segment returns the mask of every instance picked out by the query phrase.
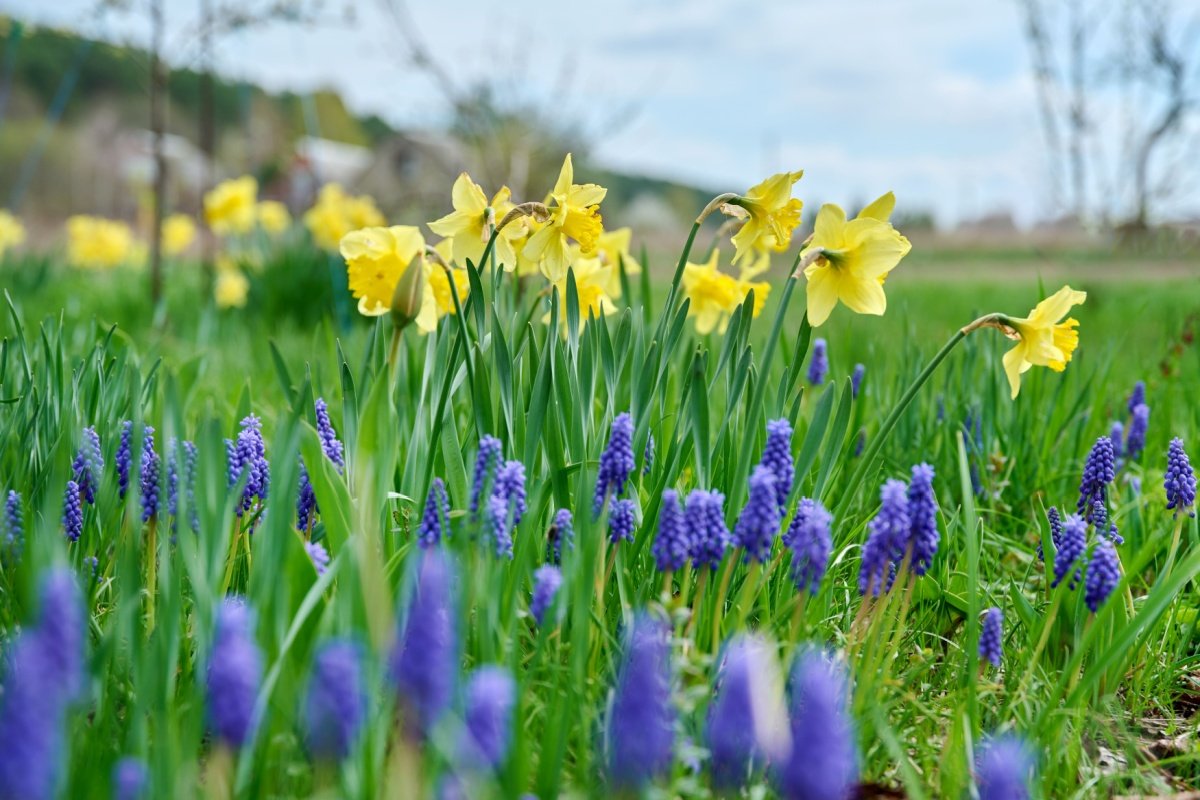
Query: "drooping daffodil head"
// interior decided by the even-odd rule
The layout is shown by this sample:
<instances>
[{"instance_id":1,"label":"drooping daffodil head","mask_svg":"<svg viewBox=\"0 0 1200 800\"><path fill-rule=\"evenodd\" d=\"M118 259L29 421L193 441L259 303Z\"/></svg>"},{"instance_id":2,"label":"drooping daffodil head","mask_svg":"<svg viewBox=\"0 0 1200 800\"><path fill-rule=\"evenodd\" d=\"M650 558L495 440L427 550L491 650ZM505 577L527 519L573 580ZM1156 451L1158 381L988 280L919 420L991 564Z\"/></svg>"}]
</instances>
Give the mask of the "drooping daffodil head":
<instances>
[{"instance_id":1,"label":"drooping daffodil head","mask_svg":"<svg viewBox=\"0 0 1200 800\"><path fill-rule=\"evenodd\" d=\"M575 184L571 154L567 154L557 181L549 199L550 220L530 237L523 250L524 257L539 263L542 271L553 284L563 281L570 262L569 240L575 240L583 256L589 257L595 254L603 228L599 205L606 195L607 189L596 184Z\"/></svg>"},{"instance_id":2,"label":"drooping daffodil head","mask_svg":"<svg viewBox=\"0 0 1200 800\"><path fill-rule=\"evenodd\" d=\"M792 196L792 187L803 175L803 170L773 175L750 189L743 195L729 201L729 205L743 209L747 214L746 222L732 238L736 250L733 260L734 265L748 259L759 259L763 250L769 248L778 251L786 250L790 244L793 232L800 225L803 202Z\"/></svg>"},{"instance_id":3,"label":"drooping daffodil head","mask_svg":"<svg viewBox=\"0 0 1200 800\"><path fill-rule=\"evenodd\" d=\"M813 235L805 252L813 256L804 271L807 281L807 306L809 323L815 327L823 324L839 301L856 313L878 315L885 313L887 302L883 284L887 276L911 250L911 243L887 221L894 199L890 192L869 205L854 220L847 220L844 210L833 204L823 205L816 218Z\"/></svg>"},{"instance_id":4,"label":"drooping daffodil head","mask_svg":"<svg viewBox=\"0 0 1200 800\"><path fill-rule=\"evenodd\" d=\"M1010 384L1012 398L1016 399L1021 385L1021 375L1034 366L1045 366L1057 372L1063 371L1077 348L1079 340L1077 328L1079 322L1071 317L1064 320L1072 308L1085 302L1087 293L1064 286L1056 293L1040 302L1026 318L1004 318L1000 327L1011 338L1016 339L1017 344L1003 356L1003 365Z\"/></svg>"},{"instance_id":5,"label":"drooping daffodil head","mask_svg":"<svg viewBox=\"0 0 1200 800\"><path fill-rule=\"evenodd\" d=\"M358 311L365 316L380 316L393 312L398 286L410 270L421 270L421 275L409 275L410 282L420 287L407 308L402 309L404 316L415 322L419 330L426 333L436 330L438 315L433 283L428 279L429 265L425 255L425 241L419 229L411 226L361 228L346 234L340 242L340 251L347 264L349 289L358 302Z\"/></svg>"}]
</instances>

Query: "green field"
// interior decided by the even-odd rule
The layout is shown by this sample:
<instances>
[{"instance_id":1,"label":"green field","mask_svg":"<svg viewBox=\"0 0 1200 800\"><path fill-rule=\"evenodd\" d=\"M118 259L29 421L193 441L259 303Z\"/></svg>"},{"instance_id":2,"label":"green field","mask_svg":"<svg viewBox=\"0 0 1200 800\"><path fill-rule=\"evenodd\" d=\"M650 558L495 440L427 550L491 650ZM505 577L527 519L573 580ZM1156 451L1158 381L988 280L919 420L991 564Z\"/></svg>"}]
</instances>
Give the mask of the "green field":
<instances>
[{"instance_id":1,"label":"green field","mask_svg":"<svg viewBox=\"0 0 1200 800\"><path fill-rule=\"evenodd\" d=\"M774 342L770 338L787 275L777 263L766 309L723 335L697 336L682 317L663 319L675 255L654 259L647 280L629 279L619 313L559 336L540 321L550 304L534 285L487 274L462 315L445 317L435 335L403 331L393 369L386 362L392 323L354 314L342 265L298 240L251 273L247 307L217 311L199 264L168 264L166 302L152 308L141 272L69 270L54 256L16 256L0 265L10 304L0 317L0 489L20 491L25 509L24 548L0 572L0 627L8 638L37 618L39 578L57 564L76 573L88 607L86 686L64 713L61 796L105 796L104 778L125 754L145 760L154 796L425 796L454 778L471 797L612 796L605 737L627 629L641 610L670 620L673 757L665 773L629 796L712 796L706 726L722 645L741 630L759 631L785 669L801 644L827 649L847 664L862 791L888 786L910 797L969 797L980 744L992 733L1017 733L1038 753L1034 796L1061 798L1167 794L1200 786L1193 730L1200 532L1195 519L1166 510L1163 483L1168 440L1179 436L1200 457L1200 282L1187 260L1060 254L915 251L888 279L886 316L856 316L843 307L810 336L828 341L829 382L810 387L802 279ZM462 644L457 685L482 664L502 664L517 681L509 750L493 771L464 765L459 748L463 695L426 738L413 736L385 669L424 552L415 539L433 477L445 479L453 531L442 547L457 563L454 616ZM802 496L820 499L834 514L831 566L816 595L798 595L780 542L764 567L741 563L732 551L710 577L690 567L664 579L651 556L664 490L720 489L732 529L764 443L767 420L790 418L796 477L782 528ZM1116 420L1129 427L1128 394L1140 379L1152 412L1144 453L1120 464L1107 508L1120 533L1121 584L1094 615L1066 582L1054 590L1034 550L1050 535L1045 508L1074 512L1085 456ZM858 454L860 435L869 449L906 389L955 330L987 312L1021 316L1066 281L1089 296L1076 310L1081 345L1063 374L1035 366L1012 401L1000 359L1011 344L993 329L975 331L932 374L869 463ZM929 571L866 603L857 588L862 548L886 478L904 478L922 461L934 466L940 544ZM242 594L253 609L264 666L257 727L239 752L210 732L206 677L219 598ZM317 759L306 745L304 704L315 648L338 636L361 646L367 718L345 759ZM143 525L136 490L120 501L113 463L123 420L154 425L160 455L174 438L197 443L194 499ZM482 435L495 435L527 474L528 511L515 527L513 560L495 556L468 505L474 457ZM638 508L634 540L611 546L591 507L598 466L615 415L632 412L637 467L628 493ZM271 471L269 496L254 512L238 516L223 443L248 413L261 417ZM99 432L106 468L77 543L63 537L63 490L86 426ZM529 599L556 508L573 511L575 546L564 551L556 617L536 625ZM979 661L979 614L992 605L1004 609L1002 667ZM324 397L347 454L344 474L322 457L313 408ZM297 464L303 456L321 512L311 530L296 530ZM776 796L760 756L747 775L748 796ZM306 535L325 543L334 560L319 578L304 549ZM856 363L866 365L862 393L852 399L848 379ZM648 434L656 441L653 465L641 470ZM199 533L180 523L195 511Z\"/></svg>"}]
</instances>

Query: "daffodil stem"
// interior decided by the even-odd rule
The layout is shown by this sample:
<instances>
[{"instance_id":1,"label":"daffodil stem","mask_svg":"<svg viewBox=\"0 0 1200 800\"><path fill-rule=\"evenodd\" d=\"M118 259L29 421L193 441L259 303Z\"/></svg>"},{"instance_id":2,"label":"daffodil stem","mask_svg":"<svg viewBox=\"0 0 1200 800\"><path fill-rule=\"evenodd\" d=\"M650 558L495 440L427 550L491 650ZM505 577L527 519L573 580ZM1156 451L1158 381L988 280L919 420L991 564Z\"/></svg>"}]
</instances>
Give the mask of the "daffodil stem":
<instances>
[{"instance_id":1,"label":"daffodil stem","mask_svg":"<svg viewBox=\"0 0 1200 800\"><path fill-rule=\"evenodd\" d=\"M798 281L794 266L793 273L784 284L783 292L772 328L764 350L763 360L759 366L747 412L745 427L733 485L729 487L729 498L727 508L739 508L744 482L738 478L748 474L751 449L757 438L755 434L762 412L763 399L768 381L770 368L778 342L790 300ZM809 326L807 313L800 324L804 327ZM803 358L803 353L797 354L797 358Z\"/></svg>"},{"instance_id":2,"label":"daffodil stem","mask_svg":"<svg viewBox=\"0 0 1200 800\"><path fill-rule=\"evenodd\" d=\"M702 217L694 222L686 241L671 282L663 312L657 327L655 338L661 342L665 330L674 314L678 290L687 261L702 223ZM666 357L664 348L664 358Z\"/></svg>"},{"instance_id":3,"label":"daffodil stem","mask_svg":"<svg viewBox=\"0 0 1200 800\"><path fill-rule=\"evenodd\" d=\"M969 326L956 332L934 356L901 397L879 429L869 442L858 466L844 489L834 516L838 519L842 519L873 462L903 414L917 394L942 362L957 345L975 328Z\"/></svg>"}]
</instances>

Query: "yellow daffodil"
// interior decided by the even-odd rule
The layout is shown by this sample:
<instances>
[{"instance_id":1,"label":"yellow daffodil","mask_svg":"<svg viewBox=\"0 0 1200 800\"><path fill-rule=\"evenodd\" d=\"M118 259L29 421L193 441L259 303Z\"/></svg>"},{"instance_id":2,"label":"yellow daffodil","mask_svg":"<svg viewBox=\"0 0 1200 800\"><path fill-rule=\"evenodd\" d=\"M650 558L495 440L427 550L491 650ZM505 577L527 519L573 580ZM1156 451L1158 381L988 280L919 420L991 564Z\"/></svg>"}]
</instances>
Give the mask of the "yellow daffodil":
<instances>
[{"instance_id":1,"label":"yellow daffodil","mask_svg":"<svg viewBox=\"0 0 1200 800\"><path fill-rule=\"evenodd\" d=\"M469 291L469 279L465 269L447 268L437 264L429 265L427 276L436 304L437 319L456 313L453 295L451 291L450 281L452 276L460 305L465 302Z\"/></svg>"},{"instance_id":2,"label":"yellow daffodil","mask_svg":"<svg viewBox=\"0 0 1200 800\"><path fill-rule=\"evenodd\" d=\"M77 215L68 219L66 224L68 240L67 247L68 261L75 266L88 269L106 269L129 263L135 254L135 241L132 230L125 222L84 215Z\"/></svg>"},{"instance_id":3,"label":"yellow daffodil","mask_svg":"<svg viewBox=\"0 0 1200 800\"><path fill-rule=\"evenodd\" d=\"M752 311L752 318L758 318L763 310L771 289L770 282L760 282L750 281L744 276L736 281L739 294L739 304L745 301L751 290L754 290L754 305Z\"/></svg>"},{"instance_id":4,"label":"yellow daffodil","mask_svg":"<svg viewBox=\"0 0 1200 800\"><path fill-rule=\"evenodd\" d=\"M720 271L718 267L720 251L714 248L708 261L703 264L686 263L681 283L685 296L690 300L688 316L693 318L697 334L706 335L716 330L722 333L726 330L729 316L745 296L737 281L731 276Z\"/></svg>"},{"instance_id":5,"label":"yellow daffodil","mask_svg":"<svg viewBox=\"0 0 1200 800\"><path fill-rule=\"evenodd\" d=\"M258 186L256 179L251 176L243 176L222 182L204 196L204 213L206 222L214 233L220 236L248 233L254 226Z\"/></svg>"},{"instance_id":6,"label":"yellow daffodil","mask_svg":"<svg viewBox=\"0 0 1200 800\"><path fill-rule=\"evenodd\" d=\"M457 178L452 189L452 203L454 211L427 225L433 232L453 241L453 257L463 264L468 260L478 268L491 233L491 226L500 221L513 207L510 189L503 185L489 202L481 187L464 171ZM497 260L509 273L518 267L513 242L525 235L522 220L517 220L505 226L497 237L494 247Z\"/></svg>"},{"instance_id":7,"label":"yellow daffodil","mask_svg":"<svg viewBox=\"0 0 1200 800\"><path fill-rule=\"evenodd\" d=\"M608 190L596 184L574 184L573 179L573 166L571 154L567 154L549 202L551 217L549 222L532 235L522 251L525 257L538 262L545 276L553 283L561 282L565 278L569 260L569 239L576 240L583 256L592 256L596 251L599 238L603 229L599 206Z\"/></svg>"},{"instance_id":8,"label":"yellow daffodil","mask_svg":"<svg viewBox=\"0 0 1200 800\"><path fill-rule=\"evenodd\" d=\"M611 280L612 266L602 264L598 258L582 258L571 264L570 270L574 274L579 305L580 326L586 325L589 317L598 318L602 315L611 315L618 311L614 300L607 290ZM560 329L564 336L567 334L566 317L567 275L563 279L553 283L553 290L558 294ZM543 318L543 323L549 323L550 317L548 312Z\"/></svg>"},{"instance_id":9,"label":"yellow daffodil","mask_svg":"<svg viewBox=\"0 0 1200 800\"><path fill-rule=\"evenodd\" d=\"M291 223L291 217L286 205L278 201L267 200L256 203L255 214L259 227L269 235L277 235L286 231Z\"/></svg>"},{"instance_id":10,"label":"yellow daffodil","mask_svg":"<svg viewBox=\"0 0 1200 800\"><path fill-rule=\"evenodd\" d=\"M394 226L390 227L373 227L352 231L341 239L340 251L347 264L349 289L358 302L358 311L365 316L379 316L390 313L397 285L408 269L419 269L425 271L426 278L420 307L414 319L419 330L426 333L436 330L438 317L436 300L425 252L425 241L419 229L412 226Z\"/></svg>"},{"instance_id":11,"label":"yellow daffodil","mask_svg":"<svg viewBox=\"0 0 1200 800\"><path fill-rule=\"evenodd\" d=\"M316 204L304 214L304 222L319 247L328 250L337 250L343 237L354 230L384 226L384 218L371 197L364 195L355 197L347 195L339 184L329 183L321 188Z\"/></svg>"},{"instance_id":12,"label":"yellow daffodil","mask_svg":"<svg viewBox=\"0 0 1200 800\"><path fill-rule=\"evenodd\" d=\"M747 221L731 239L736 249L733 263L737 264L767 247L783 252L790 245L792 234L801 221L802 201L791 196L792 186L803 176L803 171L777 173L750 189L742 196L730 201L730 205L743 209L747 215Z\"/></svg>"},{"instance_id":13,"label":"yellow daffodil","mask_svg":"<svg viewBox=\"0 0 1200 800\"><path fill-rule=\"evenodd\" d=\"M163 221L162 232L162 249L169 256L178 256L187 250L195 239L196 235L196 225L190 216L183 214L175 214L168 217Z\"/></svg>"},{"instance_id":14,"label":"yellow daffodil","mask_svg":"<svg viewBox=\"0 0 1200 800\"><path fill-rule=\"evenodd\" d=\"M223 309L244 307L247 301L249 286L249 282L245 275L234 266L218 269L214 290L214 297L217 307Z\"/></svg>"},{"instance_id":15,"label":"yellow daffodil","mask_svg":"<svg viewBox=\"0 0 1200 800\"><path fill-rule=\"evenodd\" d=\"M21 244L25 241L26 233L24 226L18 218L6 210L0 209L0 258L8 250Z\"/></svg>"},{"instance_id":16,"label":"yellow daffodil","mask_svg":"<svg viewBox=\"0 0 1200 800\"><path fill-rule=\"evenodd\" d=\"M526 252L526 246L531 238L541 230L547 223L539 222L532 217L526 217L522 220L523 230L519 238L515 239L513 243L517 263L516 274L521 277L536 275L541 273L541 259L530 257Z\"/></svg>"},{"instance_id":17,"label":"yellow daffodil","mask_svg":"<svg viewBox=\"0 0 1200 800\"><path fill-rule=\"evenodd\" d=\"M1064 286L1055 294L1039 303L1026 318L1005 318L1002 324L1009 336L1019 342L1003 356L1003 365L1010 384L1012 397L1016 398L1020 389L1021 375L1034 365L1046 366L1055 371L1062 372L1078 346L1077 319L1063 319L1073 306L1082 304L1086 299L1086 293Z\"/></svg>"},{"instance_id":18,"label":"yellow daffodil","mask_svg":"<svg viewBox=\"0 0 1200 800\"><path fill-rule=\"evenodd\" d=\"M632 232L630 228L625 227L615 230L602 232L598 240L596 256L603 266L612 267L609 271L610 276L606 290L613 299L620 299L622 292L620 277L620 265L623 264L626 275L635 276L641 274L642 268L630 252L630 245ZM583 258L581 252L578 257Z\"/></svg>"},{"instance_id":19,"label":"yellow daffodil","mask_svg":"<svg viewBox=\"0 0 1200 800\"><path fill-rule=\"evenodd\" d=\"M889 193L870 205L854 220L846 221L845 212L838 206L828 203L820 209L815 223L813 236L806 252L815 254L815 259L806 267L808 320L814 328L824 323L839 300L852 310L862 314L882 315L886 309L886 296L882 284L887 275L911 249L910 242L885 220L894 201ZM885 214L881 220L873 214Z\"/></svg>"}]
</instances>

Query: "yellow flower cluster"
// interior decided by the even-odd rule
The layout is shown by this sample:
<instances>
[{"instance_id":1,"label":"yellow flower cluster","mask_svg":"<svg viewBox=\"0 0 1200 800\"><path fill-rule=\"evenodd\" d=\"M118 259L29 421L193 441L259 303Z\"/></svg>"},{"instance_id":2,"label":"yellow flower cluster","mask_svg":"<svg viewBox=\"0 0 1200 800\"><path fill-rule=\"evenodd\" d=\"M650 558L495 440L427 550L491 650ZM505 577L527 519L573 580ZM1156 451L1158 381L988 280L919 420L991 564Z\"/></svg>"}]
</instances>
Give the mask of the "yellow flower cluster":
<instances>
[{"instance_id":1,"label":"yellow flower cluster","mask_svg":"<svg viewBox=\"0 0 1200 800\"><path fill-rule=\"evenodd\" d=\"M249 291L249 280L236 262L227 255L222 254L217 257L215 262L216 270L216 279L214 285L214 300L218 308L224 309L231 308L243 308L246 304Z\"/></svg>"},{"instance_id":2,"label":"yellow flower cluster","mask_svg":"<svg viewBox=\"0 0 1200 800\"><path fill-rule=\"evenodd\" d=\"M123 264L131 264L139 260L139 247L129 226L125 222L84 215L77 215L67 219L67 259L74 266L87 269L110 269Z\"/></svg>"},{"instance_id":3,"label":"yellow flower cluster","mask_svg":"<svg viewBox=\"0 0 1200 800\"><path fill-rule=\"evenodd\" d=\"M317 245L323 249L337 251L341 240L349 233L359 229L383 226L386 222L371 197L365 195L359 196L348 195L339 184L331 183L323 186L314 205L304 216L304 222Z\"/></svg>"},{"instance_id":4,"label":"yellow flower cluster","mask_svg":"<svg viewBox=\"0 0 1200 800\"><path fill-rule=\"evenodd\" d=\"M616 312L615 299L621 296L620 267L629 275L640 274L641 266L630 252L631 231L627 227L605 232L598 206L608 190L595 184L574 184L573 161L567 154L555 185L545 203L514 204L509 187L503 186L490 196L466 172L458 175L451 192L452 212L428 224L430 231L445 238L431 248L417 228L406 226L381 227L381 223L362 225L340 235L340 250L347 263L350 289L363 315L376 316L395 311L397 289L412 264L420 266L424 280L421 307L411 315L420 331L431 332L442 317L454 313L451 280L462 303L470 288L464 265L469 263L484 271L485 253L505 270L521 276L542 275L548 283L547 291L559 292L560 307L565 303L569 268L573 272L582 319ZM338 187L326 187L318 204L305 218L319 244L338 232L346 217L325 211L343 206L347 198Z\"/></svg>"},{"instance_id":5,"label":"yellow flower cluster","mask_svg":"<svg viewBox=\"0 0 1200 800\"><path fill-rule=\"evenodd\" d=\"M0 258L7 251L22 244L26 237L26 231L21 221L7 210L0 209Z\"/></svg>"},{"instance_id":6,"label":"yellow flower cluster","mask_svg":"<svg viewBox=\"0 0 1200 800\"><path fill-rule=\"evenodd\" d=\"M219 184L205 195L203 200L205 220L212 231L219 236L225 236L249 233L255 225L258 187L257 181L252 176L243 176L238 178L225 181Z\"/></svg>"},{"instance_id":7,"label":"yellow flower cluster","mask_svg":"<svg viewBox=\"0 0 1200 800\"><path fill-rule=\"evenodd\" d=\"M164 219L162 226L162 244L163 252L169 256L178 256L187 250L196 239L196 225L190 216L183 214L175 214Z\"/></svg>"},{"instance_id":8,"label":"yellow flower cluster","mask_svg":"<svg viewBox=\"0 0 1200 800\"><path fill-rule=\"evenodd\" d=\"M341 239L340 251L348 266L348 285L353 296L358 299L358 311L365 316L380 316L394 311L394 301L398 286L409 270L419 270L418 283L420 287L417 307L403 309L407 317L413 320L422 333L435 331L439 319L455 312L449 274L453 274L454 286L461 304L465 299L470 286L464 271L450 269L434 262L419 228L411 226L367 227L351 232Z\"/></svg>"},{"instance_id":9,"label":"yellow flower cluster","mask_svg":"<svg viewBox=\"0 0 1200 800\"><path fill-rule=\"evenodd\" d=\"M753 276L745 270L738 279L719 270L720 249L714 248L707 262L700 264L688 262L685 266L681 284L686 297L690 300L688 316L693 319L697 334L706 335L715 330L719 333L725 333L730 316L746 299L750 291L754 291L755 298L753 316L758 317L762 310L770 290L770 284L765 282L753 282L748 279Z\"/></svg>"}]
</instances>

